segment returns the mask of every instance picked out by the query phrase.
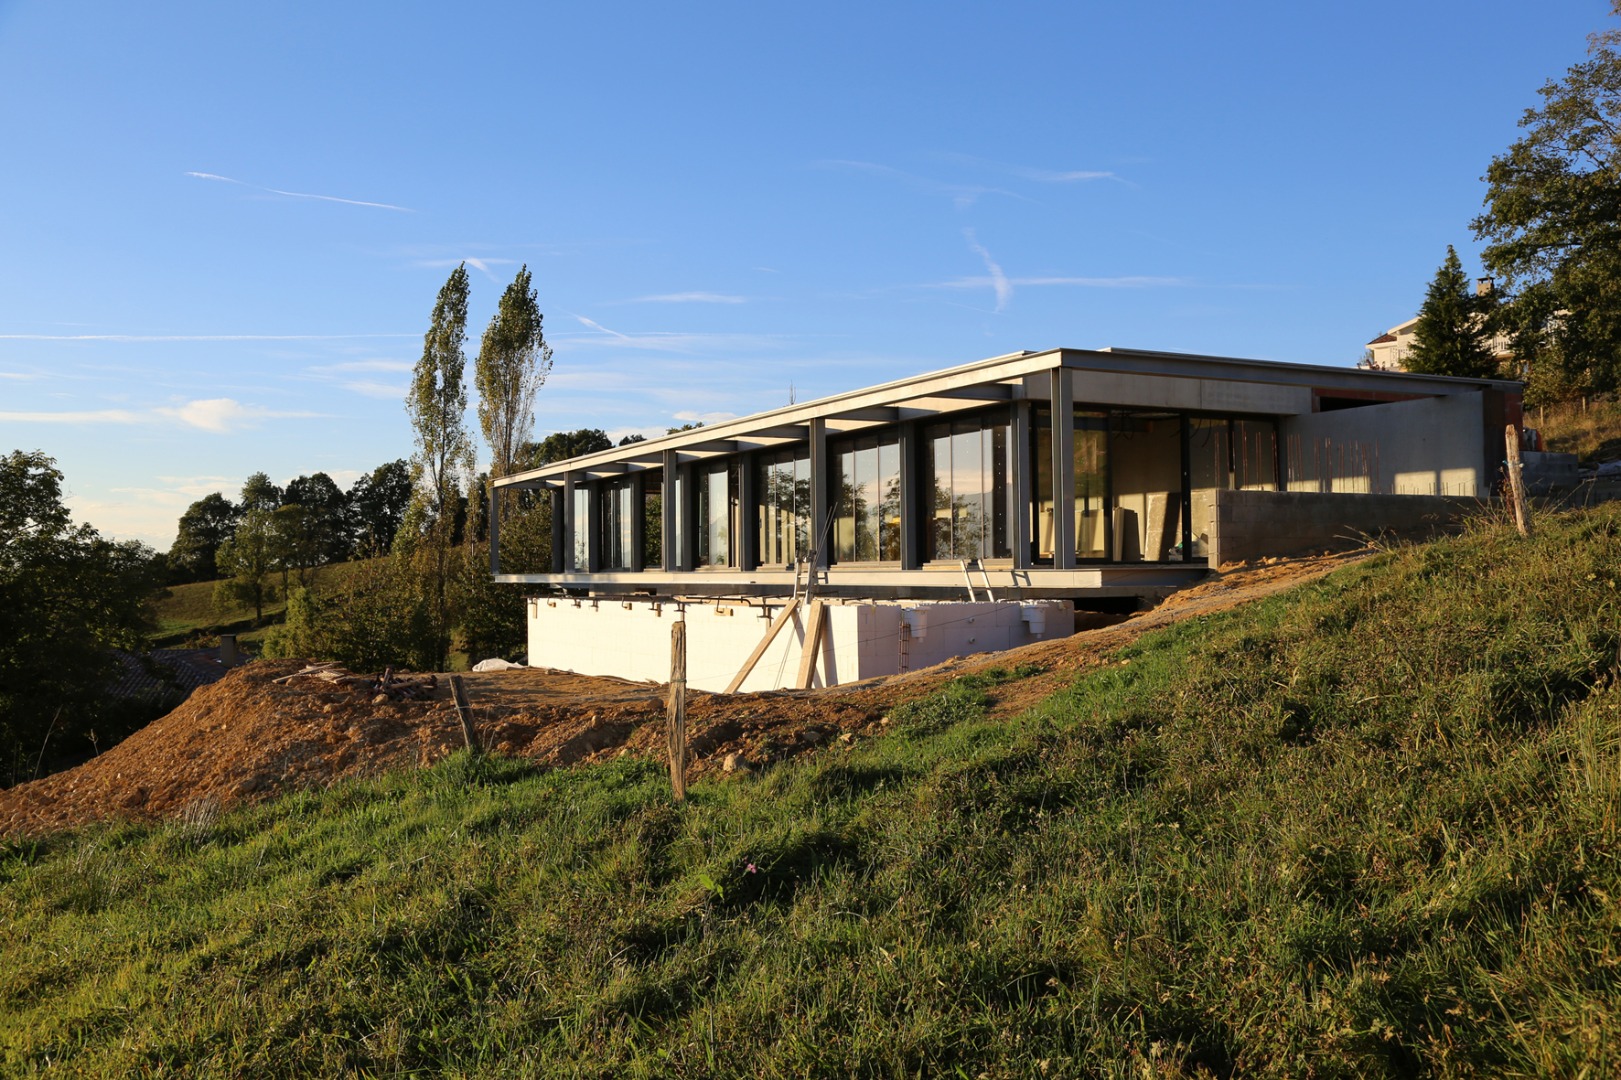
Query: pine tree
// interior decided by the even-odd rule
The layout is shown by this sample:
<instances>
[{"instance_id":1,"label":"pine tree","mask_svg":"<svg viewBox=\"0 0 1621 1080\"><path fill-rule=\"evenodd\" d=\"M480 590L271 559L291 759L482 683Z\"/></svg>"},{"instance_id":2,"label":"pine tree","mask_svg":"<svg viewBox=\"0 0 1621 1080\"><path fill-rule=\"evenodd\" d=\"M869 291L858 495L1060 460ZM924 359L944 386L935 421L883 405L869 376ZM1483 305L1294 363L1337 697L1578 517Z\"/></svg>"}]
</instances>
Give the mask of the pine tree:
<instances>
[{"instance_id":1,"label":"pine tree","mask_svg":"<svg viewBox=\"0 0 1621 1080\"><path fill-rule=\"evenodd\" d=\"M1408 370L1417 373L1476 378L1497 376L1499 366L1489 346L1482 299L1470 293L1469 282L1454 248L1448 245L1446 258L1429 286L1414 329L1415 344L1403 362Z\"/></svg>"}]
</instances>

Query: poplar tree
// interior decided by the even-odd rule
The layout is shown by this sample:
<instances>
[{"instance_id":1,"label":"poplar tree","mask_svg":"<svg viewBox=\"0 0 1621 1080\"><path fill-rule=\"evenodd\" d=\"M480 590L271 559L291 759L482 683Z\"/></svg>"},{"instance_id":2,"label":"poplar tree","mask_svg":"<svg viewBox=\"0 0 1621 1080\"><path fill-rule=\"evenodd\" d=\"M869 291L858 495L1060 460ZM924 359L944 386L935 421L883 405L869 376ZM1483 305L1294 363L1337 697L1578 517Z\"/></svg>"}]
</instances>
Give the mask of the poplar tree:
<instances>
[{"instance_id":1,"label":"poplar tree","mask_svg":"<svg viewBox=\"0 0 1621 1080\"><path fill-rule=\"evenodd\" d=\"M431 560L430 584L433 600L434 635L441 660L448 655L449 637L448 585L455 516L464 483L473 473L473 448L465 420L467 403L464 379L468 278L464 264L457 266L438 295L421 357L416 366L405 406L414 429L417 450L412 462L414 486L413 509L406 517L423 526L422 535L411 539L426 542Z\"/></svg>"},{"instance_id":2,"label":"poplar tree","mask_svg":"<svg viewBox=\"0 0 1621 1080\"><path fill-rule=\"evenodd\" d=\"M1476 378L1492 377L1498 374L1499 365L1491 350L1485 325L1487 313L1482 298L1471 294L1469 280L1453 247L1448 245L1446 258L1429 286L1414 329L1414 346L1403 362L1408 371L1417 373Z\"/></svg>"},{"instance_id":3,"label":"poplar tree","mask_svg":"<svg viewBox=\"0 0 1621 1080\"><path fill-rule=\"evenodd\" d=\"M530 273L525 264L505 291L483 337L475 365L475 384L479 395L478 416L484 437L492 452L490 476L495 479L516 471L519 451L534 425L534 401L551 368L552 350L543 337L543 319Z\"/></svg>"},{"instance_id":4,"label":"poplar tree","mask_svg":"<svg viewBox=\"0 0 1621 1080\"><path fill-rule=\"evenodd\" d=\"M449 525L465 478L473 471L473 449L465 421L467 398L464 378L468 279L464 264L457 266L438 295L421 357L416 365L406 403L417 447L412 463L416 492L429 532Z\"/></svg>"}]
</instances>

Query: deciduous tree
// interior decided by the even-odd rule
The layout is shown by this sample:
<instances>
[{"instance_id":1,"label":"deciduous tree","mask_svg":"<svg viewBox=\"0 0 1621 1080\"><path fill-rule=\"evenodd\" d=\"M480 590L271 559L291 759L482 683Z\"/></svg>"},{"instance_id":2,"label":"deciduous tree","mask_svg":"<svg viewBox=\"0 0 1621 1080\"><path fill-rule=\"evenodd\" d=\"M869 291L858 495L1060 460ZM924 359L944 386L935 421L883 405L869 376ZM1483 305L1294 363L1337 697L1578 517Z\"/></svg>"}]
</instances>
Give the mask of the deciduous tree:
<instances>
[{"instance_id":1,"label":"deciduous tree","mask_svg":"<svg viewBox=\"0 0 1621 1080\"><path fill-rule=\"evenodd\" d=\"M15 451L0 458L0 774L22 780L47 745L76 748L107 711L106 681L114 666L110 648L137 649L142 645L144 601L160 580L157 556L137 542L109 542L88 525L74 525L61 499L62 476L52 459L40 452Z\"/></svg>"},{"instance_id":2,"label":"deciduous tree","mask_svg":"<svg viewBox=\"0 0 1621 1080\"><path fill-rule=\"evenodd\" d=\"M526 264L505 291L483 337L475 365L475 384L479 396L478 415L483 434L492 454L490 477L500 478L516 470L518 450L534 425L534 400L551 367L552 350L543 337L543 318Z\"/></svg>"},{"instance_id":3,"label":"deciduous tree","mask_svg":"<svg viewBox=\"0 0 1621 1080\"><path fill-rule=\"evenodd\" d=\"M1613 391L1621 385L1621 50L1621 29L1591 35L1587 59L1541 89L1542 105L1527 111L1519 123L1525 134L1487 168L1485 211L1472 222L1477 237L1487 242L1482 261L1507 289L1512 301L1503 309L1502 324L1512 333L1517 357L1533 366L1558 369L1534 383L1575 388L1584 393ZM1621 14L1621 1L1611 11Z\"/></svg>"},{"instance_id":4,"label":"deciduous tree","mask_svg":"<svg viewBox=\"0 0 1621 1080\"><path fill-rule=\"evenodd\" d=\"M379 466L355 482L347 496L350 518L349 527L356 553L371 555L389 550L401 525L412 496L411 466L406 459L399 459Z\"/></svg>"},{"instance_id":5,"label":"deciduous tree","mask_svg":"<svg viewBox=\"0 0 1621 1080\"><path fill-rule=\"evenodd\" d=\"M464 376L468 281L465 265L459 265L439 292L405 405L415 433L417 452L412 461L415 484L413 512L408 511L407 519L423 531L411 541L425 540L429 546L435 634L442 657L449 652L449 560L458 502L473 471L473 450L465 419L467 404Z\"/></svg>"},{"instance_id":6,"label":"deciduous tree","mask_svg":"<svg viewBox=\"0 0 1621 1080\"><path fill-rule=\"evenodd\" d=\"M166 558L171 581L178 583L199 581L212 578L216 571L216 556L219 546L233 534L240 517L240 509L217 491L191 504L179 520L176 538Z\"/></svg>"}]
</instances>

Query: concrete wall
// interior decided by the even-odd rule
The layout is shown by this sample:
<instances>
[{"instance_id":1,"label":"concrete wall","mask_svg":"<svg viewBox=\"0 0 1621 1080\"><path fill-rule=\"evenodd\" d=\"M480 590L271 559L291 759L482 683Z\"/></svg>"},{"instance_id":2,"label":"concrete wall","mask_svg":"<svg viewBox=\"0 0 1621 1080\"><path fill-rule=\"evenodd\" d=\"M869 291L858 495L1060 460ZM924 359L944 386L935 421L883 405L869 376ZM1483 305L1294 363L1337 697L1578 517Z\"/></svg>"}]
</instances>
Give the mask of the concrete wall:
<instances>
[{"instance_id":1,"label":"concrete wall","mask_svg":"<svg viewBox=\"0 0 1621 1080\"><path fill-rule=\"evenodd\" d=\"M1482 392L1475 392L1286 417L1280 424L1280 437L1284 440L1287 487L1289 491L1487 497L1497 473L1486 461L1485 406Z\"/></svg>"},{"instance_id":2,"label":"concrete wall","mask_svg":"<svg viewBox=\"0 0 1621 1080\"><path fill-rule=\"evenodd\" d=\"M1471 497L1354 494L1217 490L1196 492L1193 498L1205 504L1195 509L1194 521L1207 514L1209 562L1213 566L1271 556L1294 555L1359 547L1367 536L1390 535L1417 538L1455 529L1461 519L1480 510L1482 503Z\"/></svg>"},{"instance_id":3,"label":"concrete wall","mask_svg":"<svg viewBox=\"0 0 1621 1080\"><path fill-rule=\"evenodd\" d=\"M781 602L749 605L558 598L529 600L529 664L586 674L665 682L669 675L671 624L680 610L687 623L689 686L710 691L724 690L782 608ZM1006 649L1072 634L1075 610L1067 600L1010 602L828 603L827 629L812 685L833 685L925 667L958 656ZM797 676L808 618L802 610L783 628L741 689L746 692L791 686Z\"/></svg>"}]
</instances>

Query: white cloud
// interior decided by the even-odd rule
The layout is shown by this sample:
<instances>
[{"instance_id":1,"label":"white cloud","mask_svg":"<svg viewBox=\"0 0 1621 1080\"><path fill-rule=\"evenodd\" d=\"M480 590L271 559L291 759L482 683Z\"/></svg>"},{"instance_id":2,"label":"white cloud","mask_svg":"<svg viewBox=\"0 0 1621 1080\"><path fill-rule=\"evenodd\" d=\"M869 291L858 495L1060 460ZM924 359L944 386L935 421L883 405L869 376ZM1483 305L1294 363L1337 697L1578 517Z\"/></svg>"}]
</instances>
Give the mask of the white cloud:
<instances>
[{"instance_id":1,"label":"white cloud","mask_svg":"<svg viewBox=\"0 0 1621 1080\"><path fill-rule=\"evenodd\" d=\"M236 185L284 197L328 202L400 212L415 213L411 208L386 203L352 199L327 195L296 192L266 187L216 174L188 170L185 175L193 178Z\"/></svg>"},{"instance_id":2,"label":"white cloud","mask_svg":"<svg viewBox=\"0 0 1621 1080\"><path fill-rule=\"evenodd\" d=\"M160 415L173 418L198 429L221 434L252 426L265 419L310 418L320 415L315 413L274 411L255 406L247 406L229 398L193 400L176 407L161 407L153 411Z\"/></svg>"},{"instance_id":3,"label":"white cloud","mask_svg":"<svg viewBox=\"0 0 1621 1080\"><path fill-rule=\"evenodd\" d=\"M696 291L678 293L653 295L636 298L627 302L634 303L698 303L721 304L742 304L746 302L745 297Z\"/></svg>"}]
</instances>

